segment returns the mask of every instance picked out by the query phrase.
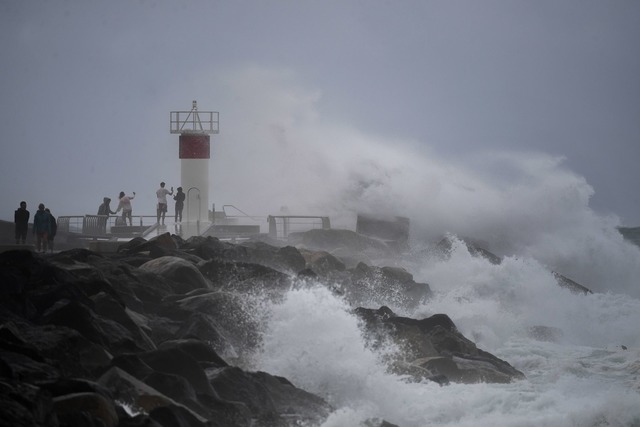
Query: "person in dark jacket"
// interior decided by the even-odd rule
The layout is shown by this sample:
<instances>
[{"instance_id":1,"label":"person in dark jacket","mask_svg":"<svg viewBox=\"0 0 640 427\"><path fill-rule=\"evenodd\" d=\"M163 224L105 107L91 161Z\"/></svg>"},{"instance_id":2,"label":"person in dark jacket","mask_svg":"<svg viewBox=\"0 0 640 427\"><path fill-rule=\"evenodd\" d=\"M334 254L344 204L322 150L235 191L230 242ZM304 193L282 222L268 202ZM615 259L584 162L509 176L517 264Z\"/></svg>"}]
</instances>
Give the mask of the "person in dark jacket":
<instances>
[{"instance_id":1,"label":"person in dark jacket","mask_svg":"<svg viewBox=\"0 0 640 427\"><path fill-rule=\"evenodd\" d=\"M38 207L38 211L34 214L33 233L36 237L36 247L37 251L45 253L47 249L48 238L48 234L50 233L50 216L45 210L44 204L40 203Z\"/></svg>"},{"instance_id":2,"label":"person in dark jacket","mask_svg":"<svg viewBox=\"0 0 640 427\"><path fill-rule=\"evenodd\" d=\"M184 206L185 194L182 190L183 190L182 187L178 187L176 195L174 196L175 206L175 222L181 222L182 220L182 214Z\"/></svg>"},{"instance_id":3,"label":"person in dark jacket","mask_svg":"<svg viewBox=\"0 0 640 427\"><path fill-rule=\"evenodd\" d=\"M25 201L20 201L20 207L14 212L15 232L15 236L16 244L25 244L28 231L28 223L30 216L30 212L26 209L27 205Z\"/></svg>"},{"instance_id":4,"label":"person in dark jacket","mask_svg":"<svg viewBox=\"0 0 640 427\"><path fill-rule=\"evenodd\" d=\"M105 215L116 214L116 212L111 210L110 205L111 198L105 197L103 199L103 203L100 205L98 210L97 215Z\"/></svg>"},{"instance_id":5,"label":"person in dark jacket","mask_svg":"<svg viewBox=\"0 0 640 427\"><path fill-rule=\"evenodd\" d=\"M97 215L106 216L99 219L101 228L103 233L106 233L107 224L109 215L116 214L116 212L111 210L110 203L111 199L107 197L103 197L103 203L99 207Z\"/></svg>"},{"instance_id":6,"label":"person in dark jacket","mask_svg":"<svg viewBox=\"0 0 640 427\"><path fill-rule=\"evenodd\" d=\"M49 208L45 208L45 213L46 211L49 215L50 221L50 231L47 237L49 250L53 253L54 243L54 239L57 232L57 223L56 219L51 213Z\"/></svg>"}]
</instances>

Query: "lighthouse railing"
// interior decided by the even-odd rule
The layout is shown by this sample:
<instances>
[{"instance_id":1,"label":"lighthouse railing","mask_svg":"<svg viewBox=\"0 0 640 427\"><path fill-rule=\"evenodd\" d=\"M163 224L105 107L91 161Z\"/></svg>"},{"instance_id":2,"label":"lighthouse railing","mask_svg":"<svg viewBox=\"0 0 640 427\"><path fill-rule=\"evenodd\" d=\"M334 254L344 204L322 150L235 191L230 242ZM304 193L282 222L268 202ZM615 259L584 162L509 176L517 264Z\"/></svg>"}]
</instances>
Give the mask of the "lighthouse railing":
<instances>
[{"instance_id":1,"label":"lighthouse railing","mask_svg":"<svg viewBox=\"0 0 640 427\"><path fill-rule=\"evenodd\" d=\"M211 111L172 111L170 114L170 134L194 133L217 134L219 133L219 113Z\"/></svg>"}]
</instances>

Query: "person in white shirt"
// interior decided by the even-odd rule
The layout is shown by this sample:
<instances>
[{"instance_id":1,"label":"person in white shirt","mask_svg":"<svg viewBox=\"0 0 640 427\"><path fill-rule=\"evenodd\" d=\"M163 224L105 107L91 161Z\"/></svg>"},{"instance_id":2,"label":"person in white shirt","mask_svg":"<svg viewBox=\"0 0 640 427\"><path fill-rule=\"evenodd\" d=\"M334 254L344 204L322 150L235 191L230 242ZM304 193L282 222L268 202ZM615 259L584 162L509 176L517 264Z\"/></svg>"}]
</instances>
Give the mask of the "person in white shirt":
<instances>
[{"instance_id":1,"label":"person in white shirt","mask_svg":"<svg viewBox=\"0 0 640 427\"><path fill-rule=\"evenodd\" d=\"M135 198L135 191L131 197L125 195L125 193L121 191L119 195L119 203L117 209L115 213L117 214L122 209L122 221L125 226L126 224L126 219L129 218L129 225L132 226L132 206L130 201Z\"/></svg>"},{"instance_id":2,"label":"person in white shirt","mask_svg":"<svg viewBox=\"0 0 640 427\"><path fill-rule=\"evenodd\" d=\"M173 186L170 191L165 188L165 183L161 181L160 188L156 191L157 199L157 223L160 223L160 219L162 218L162 223L164 226L165 217L167 210L167 195L173 195Z\"/></svg>"}]
</instances>

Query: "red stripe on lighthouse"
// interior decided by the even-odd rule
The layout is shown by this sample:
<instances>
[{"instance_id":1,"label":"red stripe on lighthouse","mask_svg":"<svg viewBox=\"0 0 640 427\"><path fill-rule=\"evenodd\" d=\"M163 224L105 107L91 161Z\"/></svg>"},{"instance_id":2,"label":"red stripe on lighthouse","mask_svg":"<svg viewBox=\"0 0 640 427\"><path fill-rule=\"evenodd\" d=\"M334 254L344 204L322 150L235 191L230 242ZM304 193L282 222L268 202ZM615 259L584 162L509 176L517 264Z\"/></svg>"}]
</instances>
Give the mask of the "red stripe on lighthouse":
<instances>
[{"instance_id":1,"label":"red stripe on lighthouse","mask_svg":"<svg viewBox=\"0 0 640 427\"><path fill-rule=\"evenodd\" d=\"M198 134L197 135L185 134L181 134L179 138L179 159L210 159L210 136Z\"/></svg>"}]
</instances>

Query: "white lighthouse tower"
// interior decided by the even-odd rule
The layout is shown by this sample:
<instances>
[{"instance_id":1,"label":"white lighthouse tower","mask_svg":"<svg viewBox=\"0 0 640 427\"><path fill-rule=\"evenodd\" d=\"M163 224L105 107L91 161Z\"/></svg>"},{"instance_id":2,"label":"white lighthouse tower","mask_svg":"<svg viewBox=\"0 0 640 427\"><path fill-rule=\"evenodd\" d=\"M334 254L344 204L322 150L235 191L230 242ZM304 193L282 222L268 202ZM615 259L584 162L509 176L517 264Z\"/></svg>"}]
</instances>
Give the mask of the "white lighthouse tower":
<instances>
[{"instance_id":1,"label":"white lighthouse tower","mask_svg":"<svg viewBox=\"0 0 640 427\"><path fill-rule=\"evenodd\" d=\"M171 111L170 116L170 133L179 135L179 157L181 161L181 186L186 195L183 216L187 221L209 221L209 171L210 149L210 134L219 134L219 113L210 111L204 112L197 110L197 101L193 100L191 111Z\"/></svg>"}]
</instances>

